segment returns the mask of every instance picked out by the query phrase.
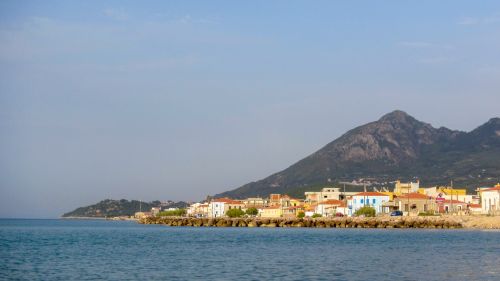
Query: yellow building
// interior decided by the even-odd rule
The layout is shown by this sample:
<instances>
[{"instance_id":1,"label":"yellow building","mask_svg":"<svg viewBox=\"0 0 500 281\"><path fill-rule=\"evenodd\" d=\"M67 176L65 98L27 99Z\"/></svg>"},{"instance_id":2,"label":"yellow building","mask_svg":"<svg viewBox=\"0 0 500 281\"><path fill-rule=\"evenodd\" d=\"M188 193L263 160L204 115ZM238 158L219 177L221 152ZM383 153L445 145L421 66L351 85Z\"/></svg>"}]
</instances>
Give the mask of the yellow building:
<instances>
[{"instance_id":1,"label":"yellow building","mask_svg":"<svg viewBox=\"0 0 500 281\"><path fill-rule=\"evenodd\" d=\"M395 184L394 193L394 194L398 195L405 194L414 193L419 191L419 180L416 181L418 182L401 183L398 179Z\"/></svg>"},{"instance_id":2,"label":"yellow building","mask_svg":"<svg viewBox=\"0 0 500 281\"><path fill-rule=\"evenodd\" d=\"M393 201L394 199L394 194L395 196L394 192L389 192L381 191L380 193L384 194L389 196L389 201Z\"/></svg>"},{"instance_id":3,"label":"yellow building","mask_svg":"<svg viewBox=\"0 0 500 281\"><path fill-rule=\"evenodd\" d=\"M458 200L464 202L468 202L472 201L472 196L466 194L466 189L460 188L458 188L460 189L443 186L438 187L420 188L419 187L418 193L433 197L442 197L446 199L453 200Z\"/></svg>"},{"instance_id":4,"label":"yellow building","mask_svg":"<svg viewBox=\"0 0 500 281\"><path fill-rule=\"evenodd\" d=\"M446 187L440 187L439 190L444 193L444 194L449 196L453 196L454 199L457 196L465 196L466 194L466 189L453 189Z\"/></svg>"},{"instance_id":5,"label":"yellow building","mask_svg":"<svg viewBox=\"0 0 500 281\"><path fill-rule=\"evenodd\" d=\"M259 208L260 215L261 217L270 218L278 218L282 216L282 210L280 206L272 206L268 207L263 207Z\"/></svg>"},{"instance_id":6,"label":"yellow building","mask_svg":"<svg viewBox=\"0 0 500 281\"><path fill-rule=\"evenodd\" d=\"M290 205L290 206L294 207L301 206L303 205L303 201L299 199L292 198L291 197L289 201Z\"/></svg>"}]
</instances>

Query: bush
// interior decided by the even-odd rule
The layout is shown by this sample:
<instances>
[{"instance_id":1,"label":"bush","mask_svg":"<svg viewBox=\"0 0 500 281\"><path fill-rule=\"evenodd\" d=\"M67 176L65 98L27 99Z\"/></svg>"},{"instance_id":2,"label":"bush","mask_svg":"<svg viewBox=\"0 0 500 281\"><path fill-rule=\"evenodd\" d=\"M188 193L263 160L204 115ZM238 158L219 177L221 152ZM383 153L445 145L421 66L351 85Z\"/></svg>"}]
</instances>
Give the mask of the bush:
<instances>
[{"instance_id":1,"label":"bush","mask_svg":"<svg viewBox=\"0 0 500 281\"><path fill-rule=\"evenodd\" d=\"M226 216L230 217L231 218L240 217L244 215L246 213L240 209L234 208L235 209L230 209L227 211L226 212Z\"/></svg>"},{"instance_id":2,"label":"bush","mask_svg":"<svg viewBox=\"0 0 500 281\"><path fill-rule=\"evenodd\" d=\"M322 217L322 215L320 214L314 213L312 216L312 218Z\"/></svg>"},{"instance_id":3,"label":"bush","mask_svg":"<svg viewBox=\"0 0 500 281\"><path fill-rule=\"evenodd\" d=\"M178 210L173 210L163 211L158 213L158 216L182 216L186 214L186 210L184 209L176 209Z\"/></svg>"},{"instance_id":4,"label":"bush","mask_svg":"<svg viewBox=\"0 0 500 281\"><path fill-rule=\"evenodd\" d=\"M356 217L357 216L374 217L376 213L375 209L372 207L366 206L357 210L355 213Z\"/></svg>"},{"instance_id":5,"label":"bush","mask_svg":"<svg viewBox=\"0 0 500 281\"><path fill-rule=\"evenodd\" d=\"M298 218L304 218L305 217L305 213L301 211L301 213L300 211L297 215Z\"/></svg>"},{"instance_id":6,"label":"bush","mask_svg":"<svg viewBox=\"0 0 500 281\"><path fill-rule=\"evenodd\" d=\"M256 216L258 214L258 210L256 208L252 207L251 207L247 209L246 212L247 215Z\"/></svg>"}]
</instances>

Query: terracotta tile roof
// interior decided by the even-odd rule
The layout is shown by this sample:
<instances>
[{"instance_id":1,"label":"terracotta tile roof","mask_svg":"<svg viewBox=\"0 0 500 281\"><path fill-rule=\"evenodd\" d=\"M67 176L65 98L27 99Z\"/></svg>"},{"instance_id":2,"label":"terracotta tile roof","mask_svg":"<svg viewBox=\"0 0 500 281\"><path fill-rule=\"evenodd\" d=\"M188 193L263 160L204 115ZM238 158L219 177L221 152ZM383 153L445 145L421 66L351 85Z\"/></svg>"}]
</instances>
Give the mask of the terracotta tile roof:
<instances>
[{"instance_id":1,"label":"terracotta tile roof","mask_svg":"<svg viewBox=\"0 0 500 281\"><path fill-rule=\"evenodd\" d=\"M360 192L362 193L358 193L352 196L390 196L379 192Z\"/></svg>"},{"instance_id":2,"label":"terracotta tile roof","mask_svg":"<svg viewBox=\"0 0 500 281\"><path fill-rule=\"evenodd\" d=\"M481 191L482 192L496 191L500 191L500 186L494 186L496 187L486 189Z\"/></svg>"},{"instance_id":3,"label":"terracotta tile roof","mask_svg":"<svg viewBox=\"0 0 500 281\"><path fill-rule=\"evenodd\" d=\"M410 193L408 194L403 194L399 196L397 196L397 198L402 199L422 199L427 200L432 199L432 197L419 193Z\"/></svg>"},{"instance_id":4,"label":"terracotta tile roof","mask_svg":"<svg viewBox=\"0 0 500 281\"><path fill-rule=\"evenodd\" d=\"M346 207L347 207L347 206L346 202L342 202L342 201L338 204L331 204L333 205L329 207L325 207L326 209L331 208Z\"/></svg>"},{"instance_id":5,"label":"terracotta tile roof","mask_svg":"<svg viewBox=\"0 0 500 281\"><path fill-rule=\"evenodd\" d=\"M344 203L343 201L334 199L331 199L324 201L318 204L321 205L340 205Z\"/></svg>"},{"instance_id":6,"label":"terracotta tile roof","mask_svg":"<svg viewBox=\"0 0 500 281\"><path fill-rule=\"evenodd\" d=\"M281 194L270 194L270 200L279 200L281 198Z\"/></svg>"}]
</instances>

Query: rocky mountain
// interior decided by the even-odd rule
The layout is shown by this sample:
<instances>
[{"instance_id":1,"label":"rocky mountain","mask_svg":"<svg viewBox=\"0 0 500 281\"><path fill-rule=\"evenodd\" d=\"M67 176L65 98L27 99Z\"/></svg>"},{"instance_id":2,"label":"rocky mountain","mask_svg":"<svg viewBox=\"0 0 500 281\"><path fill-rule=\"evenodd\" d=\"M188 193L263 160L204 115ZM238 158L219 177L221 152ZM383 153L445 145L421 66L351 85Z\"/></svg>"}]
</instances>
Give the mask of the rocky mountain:
<instances>
[{"instance_id":1,"label":"rocky mountain","mask_svg":"<svg viewBox=\"0 0 500 281\"><path fill-rule=\"evenodd\" d=\"M128 216L133 216L135 212L144 211L150 211L152 207L171 208L184 208L189 205L183 201L177 202L169 201L163 203L159 201L143 202L136 200L132 200L130 201L125 199L117 200L106 199L92 205L78 208L73 211L63 214L62 217L105 217Z\"/></svg>"},{"instance_id":2,"label":"rocky mountain","mask_svg":"<svg viewBox=\"0 0 500 281\"><path fill-rule=\"evenodd\" d=\"M333 184L344 181L365 180L382 186L397 179L406 180L420 179L425 186L445 185L453 181L455 186L460 186L472 189L479 185L490 185L500 180L500 118L494 118L469 133L445 128L435 128L429 124L417 120L403 111L395 111L385 115L377 121L366 124L351 130L314 153L289 167L264 179L247 184L234 190L215 195L216 198L225 196L239 198L254 196L266 196L271 193L284 193L299 196L307 189L316 189L327 184Z\"/></svg>"}]
</instances>

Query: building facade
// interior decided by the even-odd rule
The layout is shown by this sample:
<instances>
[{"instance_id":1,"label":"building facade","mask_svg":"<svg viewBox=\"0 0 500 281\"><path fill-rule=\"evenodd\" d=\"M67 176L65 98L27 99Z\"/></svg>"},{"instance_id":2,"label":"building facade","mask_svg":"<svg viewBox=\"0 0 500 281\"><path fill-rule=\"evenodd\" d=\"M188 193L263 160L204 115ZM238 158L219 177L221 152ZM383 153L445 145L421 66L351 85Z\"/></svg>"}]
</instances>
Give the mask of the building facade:
<instances>
[{"instance_id":1,"label":"building facade","mask_svg":"<svg viewBox=\"0 0 500 281\"><path fill-rule=\"evenodd\" d=\"M352 196L348 202L349 215L352 215L359 209L366 206L373 207L377 214L384 212L382 207L384 203L389 201L390 196L379 192L362 192L356 194Z\"/></svg>"},{"instance_id":2,"label":"building facade","mask_svg":"<svg viewBox=\"0 0 500 281\"><path fill-rule=\"evenodd\" d=\"M208 205L208 216L211 217L224 217L227 211L231 209L232 209L236 208L244 210L244 205L242 202L234 200L227 198L219 198L211 201Z\"/></svg>"},{"instance_id":3,"label":"building facade","mask_svg":"<svg viewBox=\"0 0 500 281\"><path fill-rule=\"evenodd\" d=\"M395 205L398 206L398 210L403 211L406 215L410 214L411 215L417 215L420 213L434 212L437 210L437 206L435 200L430 196L425 195L420 193L411 193L409 194L403 194L394 198Z\"/></svg>"},{"instance_id":4,"label":"building facade","mask_svg":"<svg viewBox=\"0 0 500 281\"><path fill-rule=\"evenodd\" d=\"M491 214L493 215L500 214L500 184L496 184L494 188L483 189L481 192L481 199L482 213L485 214Z\"/></svg>"},{"instance_id":5,"label":"building facade","mask_svg":"<svg viewBox=\"0 0 500 281\"><path fill-rule=\"evenodd\" d=\"M341 211L336 209L340 209L346 206L346 204L343 200L329 199L331 200L327 200L320 203L316 206L315 213L322 215L324 217L332 217L336 216L337 213L342 213L343 215L343 210Z\"/></svg>"}]
</instances>

